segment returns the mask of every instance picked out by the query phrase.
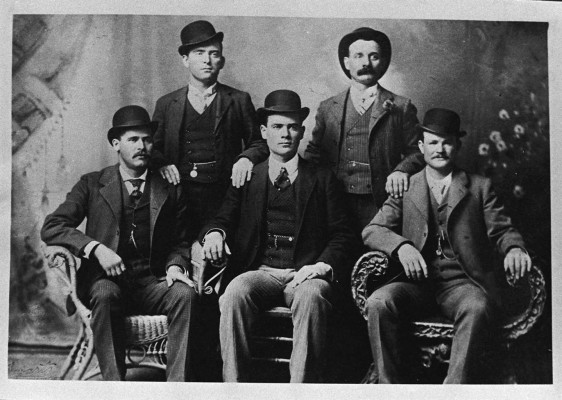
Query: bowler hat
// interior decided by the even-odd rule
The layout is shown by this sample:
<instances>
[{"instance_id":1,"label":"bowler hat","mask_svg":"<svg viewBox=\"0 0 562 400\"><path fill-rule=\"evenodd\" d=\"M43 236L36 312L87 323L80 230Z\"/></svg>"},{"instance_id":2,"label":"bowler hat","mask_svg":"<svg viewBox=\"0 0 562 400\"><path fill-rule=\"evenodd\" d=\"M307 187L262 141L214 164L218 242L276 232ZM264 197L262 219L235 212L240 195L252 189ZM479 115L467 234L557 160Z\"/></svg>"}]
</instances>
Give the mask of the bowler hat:
<instances>
[{"instance_id":1,"label":"bowler hat","mask_svg":"<svg viewBox=\"0 0 562 400\"><path fill-rule=\"evenodd\" d=\"M385 69L382 71L381 78L387 70L390 63L391 55L391 44L387 35L382 32L366 27L361 27L346 35L340 40L338 51L340 66L349 79L351 78L350 73L345 67L343 59L349 56L349 47L354 41L361 40L370 41L372 40L379 44L381 51L381 55L387 62Z\"/></svg>"},{"instance_id":2,"label":"bowler hat","mask_svg":"<svg viewBox=\"0 0 562 400\"><path fill-rule=\"evenodd\" d=\"M224 35L222 32L216 32L214 27L210 22L203 20L198 20L186 25L182 30L180 34L182 45L178 49L179 55L187 55L192 47L212 40L216 40L222 43Z\"/></svg>"},{"instance_id":3,"label":"bowler hat","mask_svg":"<svg viewBox=\"0 0 562 400\"><path fill-rule=\"evenodd\" d=\"M257 110L258 121L265 124L266 118L269 115L273 114L296 113L300 115L302 122L307 117L310 111L308 107L301 107L301 101L299 95L293 91L289 90L276 90L267 95L264 102L264 107Z\"/></svg>"},{"instance_id":4,"label":"bowler hat","mask_svg":"<svg viewBox=\"0 0 562 400\"><path fill-rule=\"evenodd\" d=\"M121 108L114 114L112 122L112 128L109 129L107 137L110 143L113 139L117 137L119 133L128 128L147 126L151 127L152 134L155 132L158 126L158 121L151 121L148 112L143 107L135 105L130 105Z\"/></svg>"},{"instance_id":5,"label":"bowler hat","mask_svg":"<svg viewBox=\"0 0 562 400\"><path fill-rule=\"evenodd\" d=\"M453 135L459 138L467 134L466 132L460 130L460 118L458 114L451 110L440 108L434 108L427 111L424 115L423 124L417 124L417 127L421 132L426 131L441 136Z\"/></svg>"}]
</instances>

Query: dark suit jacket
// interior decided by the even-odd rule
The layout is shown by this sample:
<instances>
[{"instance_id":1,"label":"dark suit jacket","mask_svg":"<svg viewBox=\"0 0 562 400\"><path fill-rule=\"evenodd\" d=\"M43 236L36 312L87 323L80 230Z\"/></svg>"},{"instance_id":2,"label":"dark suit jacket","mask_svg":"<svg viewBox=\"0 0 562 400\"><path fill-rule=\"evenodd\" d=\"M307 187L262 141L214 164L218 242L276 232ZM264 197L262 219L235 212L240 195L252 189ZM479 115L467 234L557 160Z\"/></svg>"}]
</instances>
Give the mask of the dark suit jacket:
<instances>
[{"instance_id":1,"label":"dark suit jacket","mask_svg":"<svg viewBox=\"0 0 562 400\"><path fill-rule=\"evenodd\" d=\"M470 174L458 169L454 172L448 194L448 219L446 229L452 247L465 273L500 305L496 276L498 271L493 261L494 247L503 256L513 246L524 248L524 243L521 236L513 226L510 219L506 214L491 185L491 180L478 175ZM420 252L425 245L428 235L428 223L430 216L430 194L424 169L410 178L410 188L404 195L403 200L389 197L372 221L362 232L364 243L371 248L391 254L407 241L411 241Z\"/></svg>"},{"instance_id":2,"label":"dark suit jacket","mask_svg":"<svg viewBox=\"0 0 562 400\"><path fill-rule=\"evenodd\" d=\"M296 195L297 199L294 262L297 270L303 266L321 261L325 262L333 268L334 280L344 281L349 278L351 264L354 260L353 251L357 244L348 223L347 215L342 204L341 192L336 179L332 172L328 169L308 163L304 159L299 159L298 176L296 187ZM267 187L269 183L268 168L269 162L265 161L255 166L252 180L239 189L233 187L229 188L222 207L218 214L200 233L200 241L210 229L222 229L226 234L227 242L232 251L232 257L229 263L228 274L225 278L227 282L235 276L248 270L258 267L267 241L266 215L267 197Z\"/></svg>"},{"instance_id":3,"label":"dark suit jacket","mask_svg":"<svg viewBox=\"0 0 562 400\"><path fill-rule=\"evenodd\" d=\"M82 176L80 180L67 195L66 200L51 214L46 217L41 233L42 240L48 245L60 245L66 247L79 258L83 249L91 240L97 240L117 253L120 234L120 225L122 209L121 178L118 165L114 165L97 172L93 172ZM189 237L185 201L181 196L181 189L168 183L157 173L152 173L150 177L151 192L150 201L150 266L154 275L163 276L168 265L177 264L190 271L189 248ZM99 265L95 261L83 259L78 278L80 287L85 290L90 282L83 282L99 274ZM87 217L85 233L76 229L82 222Z\"/></svg>"},{"instance_id":4,"label":"dark suit jacket","mask_svg":"<svg viewBox=\"0 0 562 400\"><path fill-rule=\"evenodd\" d=\"M378 98L373 105L371 117L369 124L369 156L371 171L371 182L373 194L376 205L380 207L387 197L385 186L388 175L395 170L403 171L411 175L420 170L424 165L423 158L417 146L417 134L415 126L418 122L415 106L407 99L380 87ZM341 143L344 135L344 121L346 106L346 98L349 102L349 89L320 103L316 116L316 124L312 132L312 137L303 156L307 159L317 161L332 167L335 173L338 167ZM386 110L383 106L386 100L393 103L392 110Z\"/></svg>"},{"instance_id":5,"label":"dark suit jacket","mask_svg":"<svg viewBox=\"0 0 562 400\"><path fill-rule=\"evenodd\" d=\"M217 161L222 181L228 181L231 175L232 166L239 157L246 157L256 164L266 159L269 153L266 142L261 136L255 114L255 110L249 94L219 83L215 100L217 102L214 131ZM153 120L160 122L154 137L154 150L152 160L152 164L155 169L165 165L173 164L177 165L180 159L180 131L184 114L188 88L187 86L161 97L156 103Z\"/></svg>"}]
</instances>

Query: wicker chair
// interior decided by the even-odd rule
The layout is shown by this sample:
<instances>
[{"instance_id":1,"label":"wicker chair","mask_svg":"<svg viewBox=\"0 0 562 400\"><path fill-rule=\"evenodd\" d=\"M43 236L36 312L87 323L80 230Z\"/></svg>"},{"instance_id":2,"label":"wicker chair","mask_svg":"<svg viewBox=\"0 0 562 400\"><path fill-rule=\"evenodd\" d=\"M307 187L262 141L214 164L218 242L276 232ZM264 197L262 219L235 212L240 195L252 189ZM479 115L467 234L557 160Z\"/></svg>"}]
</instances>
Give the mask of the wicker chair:
<instances>
[{"instance_id":1,"label":"wicker chair","mask_svg":"<svg viewBox=\"0 0 562 400\"><path fill-rule=\"evenodd\" d=\"M508 281L514 292L510 295L517 297L519 293L525 292L525 297L528 301L512 315L506 316L500 329L502 342L505 346L509 357L509 350L516 339L529 332L542 314L546 300L545 279L540 269L534 264L530 273L521 285ZM411 333L420 352L414 357L419 366L428 369L436 365L448 363L452 339L454 332L452 323L441 316L433 316L423 320L418 320L411 323ZM354 266L352 273L352 292L355 303L366 320L367 318L366 301L377 285L385 279L385 275L389 269L389 261L385 253L377 251L371 251L361 256ZM499 372L499 380L504 383L516 383L516 377L509 361L504 364L504 370ZM362 383L376 383L378 377L372 363Z\"/></svg>"},{"instance_id":2,"label":"wicker chair","mask_svg":"<svg viewBox=\"0 0 562 400\"><path fill-rule=\"evenodd\" d=\"M77 286L76 277L78 259L66 248L59 246L47 246L43 245L43 253L50 268L54 268L65 283L70 305L75 307L80 321L80 329L76 340L60 372L58 379L87 380L101 374L99 366L89 369L94 353L94 347L92 333L90 326L90 310L78 299L76 291ZM133 368L144 367L165 370L166 366L167 334L168 336L167 319L165 315L135 315L127 317L125 322L126 336L126 368ZM206 264L192 260L192 264L194 268L194 277L200 294L212 294L216 288L215 284L223 270L216 271L213 277L205 281L204 277Z\"/></svg>"}]
</instances>

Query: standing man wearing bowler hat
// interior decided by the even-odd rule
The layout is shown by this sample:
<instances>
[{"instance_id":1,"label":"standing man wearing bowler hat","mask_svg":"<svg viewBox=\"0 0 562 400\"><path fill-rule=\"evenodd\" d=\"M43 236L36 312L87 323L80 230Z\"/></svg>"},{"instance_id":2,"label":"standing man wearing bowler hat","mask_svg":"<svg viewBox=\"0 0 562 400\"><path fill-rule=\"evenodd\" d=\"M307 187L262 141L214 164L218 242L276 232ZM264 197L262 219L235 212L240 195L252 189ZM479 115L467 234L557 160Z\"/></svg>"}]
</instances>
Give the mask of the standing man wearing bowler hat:
<instances>
[{"instance_id":1,"label":"standing man wearing bowler hat","mask_svg":"<svg viewBox=\"0 0 562 400\"><path fill-rule=\"evenodd\" d=\"M337 51L341 67L351 82L350 88L322 102L317 111L315 127L312 132L312 137L304 155L305 159L315 160L330 166L344 186L346 201L351 212L354 229L358 234L371 219L389 194L399 197L408 189L409 176L423 168L423 159L416 146L415 126L418 121L416 116L417 110L410 100L386 90L378 82L386 72L391 60L391 46L389 38L383 33L369 28L360 28L342 37Z\"/></svg>"},{"instance_id":2,"label":"standing man wearing bowler hat","mask_svg":"<svg viewBox=\"0 0 562 400\"><path fill-rule=\"evenodd\" d=\"M251 377L250 364L249 336L254 322L259 312L275 305L286 305L291 308L293 323L293 348L290 364L291 382L320 382L324 380L327 352L327 331L328 321L337 305L335 300L338 284L350 271L349 249L353 244L354 236L348 224L336 178L330 170L309 163L299 158L297 151L305 129L302 124L310 110L302 105L297 93L287 90L277 90L266 96L264 108L257 109L262 135L270 149L270 158L254 167L254 177L241 188L231 187L217 216L200 233L205 258L217 261L230 252L228 244L233 251L225 275L228 285L219 300L220 310L220 338L223 361L223 377L225 381L248 381Z\"/></svg>"},{"instance_id":3,"label":"standing man wearing bowler hat","mask_svg":"<svg viewBox=\"0 0 562 400\"><path fill-rule=\"evenodd\" d=\"M423 125L419 125L420 137L418 144L427 165L424 170L412 176L409 189L402 198L389 197L370 224L363 231L364 243L372 249L383 251L399 260L405 276L374 291L367 301L369 335L375 365L380 383L400 383L404 378L400 363L399 324L406 318L411 318L436 305L446 317L454 322L454 334L446 383L477 383L481 378L478 363L486 346L495 335L494 324L497 320L497 308L500 302L496 277L499 267L494 264L494 248L503 258L503 266L508 277L518 280L530 270L531 261L525 250L522 237L513 226L497 197L488 178L466 173L455 166L455 160L461 144L460 118L455 112L445 109L431 109L425 114Z\"/></svg>"},{"instance_id":4,"label":"standing man wearing bowler hat","mask_svg":"<svg viewBox=\"0 0 562 400\"><path fill-rule=\"evenodd\" d=\"M253 104L249 94L217 82L219 74L225 63L222 51L223 32L216 32L212 24L207 21L199 20L186 25L181 32L181 45L178 50L188 74L188 85L162 97L157 101L153 117L159 124L154 139L155 153L152 163L170 183L184 185L190 208L199 219L199 227L215 214L221 204L227 189L231 185L239 187L251 178L253 166L267 158L267 145L260 137Z\"/></svg>"},{"instance_id":5,"label":"standing man wearing bowler hat","mask_svg":"<svg viewBox=\"0 0 562 400\"><path fill-rule=\"evenodd\" d=\"M91 324L95 350L104 380L124 380L126 372L125 363L125 333L124 318L128 313L163 314L168 316L167 381L190 381L190 338L192 317L196 310L197 297L190 276L188 220L186 222L186 205L180 188L169 183L157 172L152 172L148 168L153 146L152 136L159 122L151 122L148 112L140 106L127 106L118 110L113 117L113 126L108 132L108 140L118 156L118 164L84 175L72 189L65 200L53 213L46 217L41 233L42 240L49 245L63 245L83 261L77 277L79 296L91 310ZM87 218L85 233L75 229Z\"/></svg>"}]
</instances>

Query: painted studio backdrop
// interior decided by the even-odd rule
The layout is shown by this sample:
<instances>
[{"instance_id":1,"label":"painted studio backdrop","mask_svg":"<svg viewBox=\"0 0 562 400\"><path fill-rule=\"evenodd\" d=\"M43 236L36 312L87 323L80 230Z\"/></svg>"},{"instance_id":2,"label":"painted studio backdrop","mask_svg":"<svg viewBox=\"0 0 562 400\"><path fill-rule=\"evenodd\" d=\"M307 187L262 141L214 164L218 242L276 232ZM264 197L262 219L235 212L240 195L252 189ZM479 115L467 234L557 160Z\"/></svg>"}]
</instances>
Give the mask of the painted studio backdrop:
<instances>
[{"instance_id":1,"label":"painted studio backdrop","mask_svg":"<svg viewBox=\"0 0 562 400\"><path fill-rule=\"evenodd\" d=\"M144 106L152 113L157 98L186 84L186 72L176 48L181 44L179 34L183 25L204 17L225 34L224 49L226 64L219 78L221 82L249 92L256 107L261 106L268 92L282 88L296 90L312 113L305 123L308 135L313 128L315 111L321 101L345 89L349 82L338 64L337 45L343 35L363 25L387 32L394 48L390 68L380 83L392 91L410 97L418 109L418 119L431 107L446 107L457 111L468 134L463 143L461 163L463 167L492 177L510 212L532 249L544 261L545 273L550 278L550 217L547 40L548 25L544 23L408 20L334 19L247 17L53 15L15 15L13 22L12 160L12 183L10 306L9 339L11 343L65 345L73 343L77 328L76 319L66 317L64 289L55 272L49 270L41 255L39 232L46 215L54 210L81 175L115 163L116 157L105 138L113 113L122 106L133 103ZM545 336L550 340L550 312L546 312Z\"/></svg>"}]
</instances>

